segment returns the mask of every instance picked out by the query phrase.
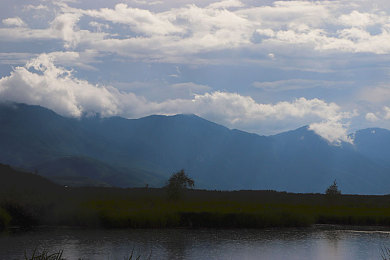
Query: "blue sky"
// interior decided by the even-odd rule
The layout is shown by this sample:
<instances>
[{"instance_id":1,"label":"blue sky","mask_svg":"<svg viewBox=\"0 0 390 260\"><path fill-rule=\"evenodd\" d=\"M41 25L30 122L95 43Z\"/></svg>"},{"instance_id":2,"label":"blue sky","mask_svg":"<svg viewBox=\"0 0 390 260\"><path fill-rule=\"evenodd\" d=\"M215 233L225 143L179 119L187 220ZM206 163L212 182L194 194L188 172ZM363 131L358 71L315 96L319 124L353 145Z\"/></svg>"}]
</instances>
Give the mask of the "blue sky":
<instances>
[{"instance_id":1,"label":"blue sky","mask_svg":"<svg viewBox=\"0 0 390 260\"><path fill-rule=\"evenodd\" d=\"M0 100L21 102L47 107L62 115L75 117L97 113L106 116L117 115L129 118L136 118L152 114L193 113L226 126L266 135L293 129L305 125L331 142L353 141L346 135L358 129L375 126L390 128L390 4L386 1L249 1L229 0L218 1L200 0L196 1L180 0L157 1L129 0L116 1L68 0L49 1L3 0L0 5Z\"/></svg>"}]
</instances>

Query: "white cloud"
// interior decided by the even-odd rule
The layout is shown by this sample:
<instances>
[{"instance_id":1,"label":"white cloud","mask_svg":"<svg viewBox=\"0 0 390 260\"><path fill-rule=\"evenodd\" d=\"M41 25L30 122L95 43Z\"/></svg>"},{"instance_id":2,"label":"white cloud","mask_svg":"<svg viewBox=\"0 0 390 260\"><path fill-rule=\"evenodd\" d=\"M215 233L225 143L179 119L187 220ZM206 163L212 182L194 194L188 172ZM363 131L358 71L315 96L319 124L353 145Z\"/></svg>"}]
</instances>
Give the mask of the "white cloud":
<instances>
[{"instance_id":1,"label":"white cloud","mask_svg":"<svg viewBox=\"0 0 390 260\"><path fill-rule=\"evenodd\" d=\"M106 30L110 29L110 26L107 24L100 23L98 22L93 21L89 22L89 25L96 28L99 32L103 30L101 29L106 29Z\"/></svg>"},{"instance_id":2,"label":"white cloud","mask_svg":"<svg viewBox=\"0 0 390 260\"><path fill-rule=\"evenodd\" d=\"M86 50L82 52L67 51L65 52L52 52L48 54L47 54L50 58L54 64L58 64L62 66L73 67L71 68L77 67L82 68L88 70L95 70L97 69L90 64L99 62L95 59L101 54L93 50Z\"/></svg>"},{"instance_id":3,"label":"white cloud","mask_svg":"<svg viewBox=\"0 0 390 260\"><path fill-rule=\"evenodd\" d=\"M0 99L45 106L63 115L72 116L79 116L85 111L99 112L105 115L113 115L119 112L113 95L108 88L96 86L94 86L85 81L74 78L71 72L60 67L56 67L53 63L52 56L43 54L29 62L23 67L16 67L9 77L0 78ZM31 69L38 71L35 74Z\"/></svg>"},{"instance_id":4,"label":"white cloud","mask_svg":"<svg viewBox=\"0 0 390 260\"><path fill-rule=\"evenodd\" d=\"M380 16L372 13L362 13L356 10L355 10L348 14L344 14L339 17L339 22L344 25L346 26L357 27L365 27L376 24L382 24L388 22L386 19L389 19L384 16Z\"/></svg>"},{"instance_id":5,"label":"white cloud","mask_svg":"<svg viewBox=\"0 0 390 260\"><path fill-rule=\"evenodd\" d=\"M67 13L68 14L62 14L58 16L51 22L51 26L52 32L56 34L57 37L63 39L65 42L65 48L74 47L81 41L80 33L75 33L75 27L78 22L80 18L80 15Z\"/></svg>"},{"instance_id":6,"label":"white cloud","mask_svg":"<svg viewBox=\"0 0 390 260\"><path fill-rule=\"evenodd\" d=\"M279 102L275 104L264 104L258 103L250 97L233 93L218 91L210 93L196 94L193 98L185 99L169 99L159 102L153 102L129 92L121 92L114 87L93 85L86 81L75 78L70 70L54 65L54 58L61 56L57 54L43 54L30 61L23 67L16 67L10 76L0 78L0 99L5 100L45 106L63 115L77 117L85 113L99 113L104 116L119 115L127 117L138 117L153 114L163 114L194 113L224 124L230 127L250 125L265 125L269 122L282 122L289 121L298 124L304 123L309 124L311 129L332 143L336 143L340 141L350 141L346 135L347 127L342 121L349 118L354 114L340 111L340 107L334 103L328 103L319 99L310 99L300 98L290 102ZM206 88L202 86L191 83L173 86L179 88L183 87Z\"/></svg>"},{"instance_id":7,"label":"white cloud","mask_svg":"<svg viewBox=\"0 0 390 260\"><path fill-rule=\"evenodd\" d=\"M274 58L275 60L275 54L274 53L270 53L269 52L268 57L273 60Z\"/></svg>"},{"instance_id":8,"label":"white cloud","mask_svg":"<svg viewBox=\"0 0 390 260\"><path fill-rule=\"evenodd\" d=\"M165 3L162 1L154 1L138 0L131 0L135 3L145 5L157 5Z\"/></svg>"},{"instance_id":9,"label":"white cloud","mask_svg":"<svg viewBox=\"0 0 390 260\"><path fill-rule=\"evenodd\" d=\"M353 139L349 136L347 131L348 129L348 125L342 123L337 121L332 120L328 120L320 123L314 123L309 126L309 129L312 130L322 137L330 142L330 143L338 145L342 142L353 143Z\"/></svg>"},{"instance_id":10,"label":"white cloud","mask_svg":"<svg viewBox=\"0 0 390 260\"><path fill-rule=\"evenodd\" d=\"M23 8L23 10L42 10L49 11L49 7L46 5L38 4L40 5L33 5L29 4L31 5L25 5Z\"/></svg>"},{"instance_id":11,"label":"white cloud","mask_svg":"<svg viewBox=\"0 0 390 260\"><path fill-rule=\"evenodd\" d=\"M15 17L11 18L7 18L2 20L2 23L8 26L11 26L22 27L26 26L25 22L19 17Z\"/></svg>"},{"instance_id":12,"label":"white cloud","mask_svg":"<svg viewBox=\"0 0 390 260\"><path fill-rule=\"evenodd\" d=\"M371 122L375 122L379 120L379 119L374 113L370 112L366 114L365 117L366 120Z\"/></svg>"},{"instance_id":13,"label":"white cloud","mask_svg":"<svg viewBox=\"0 0 390 260\"><path fill-rule=\"evenodd\" d=\"M384 119L389 120L390 118L390 107L386 106L385 105L383 109L385 113L384 118Z\"/></svg>"},{"instance_id":14,"label":"white cloud","mask_svg":"<svg viewBox=\"0 0 390 260\"><path fill-rule=\"evenodd\" d=\"M225 1L215 2L213 3L208 6L208 8L217 8L215 9L222 8L226 8L239 7L243 7L244 5L241 1L235 0L223 0Z\"/></svg>"},{"instance_id":15,"label":"white cloud","mask_svg":"<svg viewBox=\"0 0 390 260\"><path fill-rule=\"evenodd\" d=\"M16 27L14 28L0 28L0 42L4 41L9 42L16 42L28 39L29 40L46 39L44 40L56 39L56 37L52 32L51 30L45 29L32 29L25 27Z\"/></svg>"},{"instance_id":16,"label":"white cloud","mask_svg":"<svg viewBox=\"0 0 390 260\"><path fill-rule=\"evenodd\" d=\"M345 3L337 1L276 1L271 4L260 6L251 6L244 1L233 0L217 1L206 1L204 7L186 2L171 4L179 7L170 8L168 2L163 11L149 9L147 1L137 0L136 3L146 5L143 9L130 6L133 1L116 4L114 8L84 9L71 7L64 2L57 3L57 9L52 10L56 16L46 29L34 29L16 30L17 28L0 29L0 35L3 41L36 38L50 39L54 38L63 40L65 48L86 48L109 53L113 52L136 59L146 59L154 61L179 62L187 63L196 62L198 57L191 56L215 51L244 50L240 58L242 62L248 60L262 52L271 59L288 55L299 57L309 50L319 53L326 51L337 52L367 52L379 54L390 54L390 16L385 12L372 8L363 12L355 8L362 8L359 4ZM88 23L99 29L84 28L80 21L83 16L93 20ZM372 34L369 27L374 25L378 27L378 32ZM25 7L32 9L46 9L43 5ZM103 34L100 29L110 31ZM107 27L112 23L119 26Z\"/></svg>"},{"instance_id":17,"label":"white cloud","mask_svg":"<svg viewBox=\"0 0 390 260\"><path fill-rule=\"evenodd\" d=\"M135 32L140 33L146 35L165 35L167 34L183 32L183 29L179 27L174 25L170 20L172 17L168 14L161 13L157 14L152 12L148 10L136 8L132 8L125 4L117 4L114 9L104 8L97 10L86 10L81 12L87 15L115 23L126 24L130 26Z\"/></svg>"},{"instance_id":18,"label":"white cloud","mask_svg":"<svg viewBox=\"0 0 390 260\"><path fill-rule=\"evenodd\" d=\"M390 25L390 17L384 14L378 15L374 13L362 13L355 10L346 14L339 3L327 1L319 2L297 1L276 1L273 5L257 7L246 7L242 2L234 0L228 0L213 3L203 8L192 4L179 8L175 8L162 12L152 12L146 9L133 8L125 4L117 4L114 9L104 8L97 10L79 10L82 14L116 23L129 25L131 31L138 35L122 39L109 39L94 44L97 49L100 45L105 50L112 47L123 55L135 51L142 55L149 50L152 57L155 52L159 52L162 57L167 56L172 57L217 50L226 50L237 48L257 47L253 51L258 51L260 47L277 47L279 52L284 50L277 46L292 46L300 52L308 48L317 51L359 52L368 52L380 54L390 53L390 48L387 43L390 39L389 31ZM365 28L371 25L378 25L381 29L380 33L373 35ZM275 53L271 53L270 59L275 58ZM158 51L153 46L159 46ZM237 8L233 10L225 8Z\"/></svg>"}]
</instances>

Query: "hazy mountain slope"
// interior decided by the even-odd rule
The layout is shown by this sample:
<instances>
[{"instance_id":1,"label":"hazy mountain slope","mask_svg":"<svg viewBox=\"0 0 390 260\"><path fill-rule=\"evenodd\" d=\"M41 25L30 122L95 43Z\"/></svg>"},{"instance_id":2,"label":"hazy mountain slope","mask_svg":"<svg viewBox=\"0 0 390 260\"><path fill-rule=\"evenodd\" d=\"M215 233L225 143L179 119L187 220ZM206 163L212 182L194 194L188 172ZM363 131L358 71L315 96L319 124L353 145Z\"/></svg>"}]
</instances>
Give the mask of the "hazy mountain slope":
<instances>
[{"instance_id":1,"label":"hazy mountain slope","mask_svg":"<svg viewBox=\"0 0 390 260\"><path fill-rule=\"evenodd\" d=\"M60 186L38 175L30 173L19 171L14 169L7 165L0 164L0 193L6 193L18 191L22 191L28 194L32 192L35 194L38 192L51 191L56 191L61 190Z\"/></svg>"},{"instance_id":2,"label":"hazy mountain slope","mask_svg":"<svg viewBox=\"0 0 390 260\"><path fill-rule=\"evenodd\" d=\"M70 156L68 157L63 157L45 162L37 165L35 167L39 174L63 185L74 186L105 186L128 187L141 187L147 184L155 186L161 186L163 183L160 177L156 176L152 173L137 169L133 169L114 167L95 159L77 156Z\"/></svg>"},{"instance_id":3,"label":"hazy mountain slope","mask_svg":"<svg viewBox=\"0 0 390 260\"><path fill-rule=\"evenodd\" d=\"M93 129L85 128L80 120L62 117L47 109L37 106L30 106L22 104L1 104L0 109L0 162L32 170L37 170L49 178L58 180L63 172L60 183L77 183L77 185L87 185L91 184L102 185L129 186L143 186L147 183L152 185L159 186L164 182L164 178L157 174L133 167L120 167L110 165L110 158L116 158L121 152L116 146L101 136L95 134ZM123 161L129 160L126 153ZM65 179L63 175L68 175Z\"/></svg>"},{"instance_id":4,"label":"hazy mountain slope","mask_svg":"<svg viewBox=\"0 0 390 260\"><path fill-rule=\"evenodd\" d=\"M356 151L357 151L365 156L374 160L380 161L390 166L390 131L385 129L377 128L368 128L370 129L365 129L357 131L354 136L354 142Z\"/></svg>"},{"instance_id":5,"label":"hazy mountain slope","mask_svg":"<svg viewBox=\"0 0 390 260\"><path fill-rule=\"evenodd\" d=\"M175 116L151 116L135 120L128 120L120 118L96 119L87 119L82 122L89 124L88 128L95 129L95 133L108 139L118 147L129 155L133 163L145 168L165 172L167 176L173 172L183 168L190 174L194 176L203 187L226 189L227 188L246 188L254 184L255 174L266 157L270 142L264 137L235 130L231 130L201 118L194 115L177 115ZM253 165L253 161L258 162Z\"/></svg>"},{"instance_id":6,"label":"hazy mountain slope","mask_svg":"<svg viewBox=\"0 0 390 260\"><path fill-rule=\"evenodd\" d=\"M343 192L354 193L390 193L390 188L386 185L390 180L389 168L387 166L386 148L376 152L375 147L389 139L386 131L374 138L363 131L356 134L356 145L333 146L305 127L276 135L267 137L227 128L193 115L159 116L151 116L139 119L84 117L80 119L70 119L62 117L44 108L19 104L11 106L0 106L0 161L20 166L37 167L41 174L66 181L73 175L73 181L103 185L126 186L161 185L170 174L183 168L194 178L198 187L217 189L270 189L300 192L323 192L336 178Z\"/></svg>"},{"instance_id":7,"label":"hazy mountain slope","mask_svg":"<svg viewBox=\"0 0 390 260\"><path fill-rule=\"evenodd\" d=\"M345 149L341 146L329 145L326 140L317 135L303 126L302 128L270 137L275 140L274 149L277 161L281 162L275 174L284 180L279 183L283 187L295 191L302 191L303 186L305 191L324 191L332 179L337 179L344 192L351 193L388 193L387 181L390 181L389 169L380 165L356 151L351 149Z\"/></svg>"},{"instance_id":8,"label":"hazy mountain slope","mask_svg":"<svg viewBox=\"0 0 390 260\"><path fill-rule=\"evenodd\" d=\"M44 159L56 158L54 157L67 154L77 154L82 153L81 148L82 143L78 141L82 136L74 120L61 117L49 110L36 106L29 106L21 104L17 105L11 105L1 105L0 110L0 140L1 146L0 155L3 162L18 166L22 166L33 164Z\"/></svg>"}]
</instances>

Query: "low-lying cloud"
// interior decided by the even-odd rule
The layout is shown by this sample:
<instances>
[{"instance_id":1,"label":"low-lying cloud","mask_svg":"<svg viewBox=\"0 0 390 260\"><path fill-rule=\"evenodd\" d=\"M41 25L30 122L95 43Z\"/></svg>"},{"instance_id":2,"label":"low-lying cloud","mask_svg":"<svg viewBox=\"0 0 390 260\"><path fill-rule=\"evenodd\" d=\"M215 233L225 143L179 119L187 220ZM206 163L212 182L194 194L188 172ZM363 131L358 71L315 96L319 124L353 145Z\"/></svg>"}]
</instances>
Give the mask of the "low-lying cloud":
<instances>
[{"instance_id":1,"label":"low-lying cloud","mask_svg":"<svg viewBox=\"0 0 390 260\"><path fill-rule=\"evenodd\" d=\"M19 17L14 17L10 18L7 18L2 20L2 23L8 26L14 26L19 27L26 26L25 22Z\"/></svg>"},{"instance_id":2,"label":"low-lying cloud","mask_svg":"<svg viewBox=\"0 0 390 260\"><path fill-rule=\"evenodd\" d=\"M97 113L103 116L110 116L117 115L130 118L140 117L152 114L164 114L168 115L182 113L193 113L225 125L245 130L250 126L255 129L267 132L267 124L278 122L288 123L287 127L292 128L310 124L309 128L327 140L332 143L351 142L347 134L347 120L356 114L342 111L336 103L328 103L317 98L311 99L301 98L291 101L285 101L272 104L264 104L256 102L253 98L235 93L221 91L207 92L203 94L194 94L193 98L187 99L169 99L159 102L154 102L130 92L123 92L111 86L94 85L85 80L77 79L71 71L54 63L55 57L64 56L57 53L53 54L43 54L27 62L25 66L14 68L10 75L0 79L0 100L11 101L44 106L62 115L76 117ZM193 83L184 83L173 86L177 87L208 88ZM75 55L69 52L70 56Z\"/></svg>"}]
</instances>

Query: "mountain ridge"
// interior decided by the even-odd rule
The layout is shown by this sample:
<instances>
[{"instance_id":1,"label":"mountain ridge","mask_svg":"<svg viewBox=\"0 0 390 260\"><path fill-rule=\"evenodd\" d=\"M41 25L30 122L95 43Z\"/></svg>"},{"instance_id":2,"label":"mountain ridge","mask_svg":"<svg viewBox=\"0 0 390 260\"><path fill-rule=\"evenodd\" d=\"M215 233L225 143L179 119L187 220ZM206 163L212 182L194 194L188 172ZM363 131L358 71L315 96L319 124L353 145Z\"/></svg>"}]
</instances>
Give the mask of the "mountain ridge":
<instances>
[{"instance_id":1,"label":"mountain ridge","mask_svg":"<svg viewBox=\"0 0 390 260\"><path fill-rule=\"evenodd\" d=\"M342 144L335 147L306 126L293 130L270 136L264 136L235 129L230 129L194 115L179 114L171 116L153 115L137 119L127 119L119 117L102 118L98 116L84 117L78 119L62 117L45 108L20 104L4 105L0 106L0 162L36 170L55 181L55 175L42 166L45 162L53 166L57 163L62 166L56 169L48 167L53 172L71 172L76 176L86 176L103 185L121 186L162 186L170 174L184 168L195 180L198 187L212 189L269 189L296 192L323 192L336 178L343 191L348 193L375 194L390 193L390 189L386 185L390 178L387 173L390 169L385 156L373 155L374 146L367 145L377 140L365 133L370 130L359 132L355 135L357 145ZM390 130L379 130L383 143L390 142ZM69 167L79 159L81 164ZM85 173L76 168L84 169Z\"/></svg>"}]
</instances>

